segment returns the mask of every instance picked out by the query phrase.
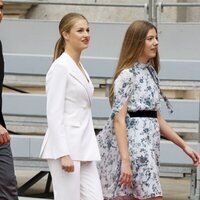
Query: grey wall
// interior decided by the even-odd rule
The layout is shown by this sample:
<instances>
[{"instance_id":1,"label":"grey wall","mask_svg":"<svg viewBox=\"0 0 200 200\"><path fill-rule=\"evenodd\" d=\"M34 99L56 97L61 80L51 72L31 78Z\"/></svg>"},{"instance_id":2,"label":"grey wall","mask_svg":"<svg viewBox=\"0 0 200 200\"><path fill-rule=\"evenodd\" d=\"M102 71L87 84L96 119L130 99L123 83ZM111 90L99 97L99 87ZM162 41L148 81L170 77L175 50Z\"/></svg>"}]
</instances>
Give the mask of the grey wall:
<instances>
[{"instance_id":1,"label":"grey wall","mask_svg":"<svg viewBox=\"0 0 200 200\"><path fill-rule=\"evenodd\" d=\"M3 43L4 53L38 54L52 55L53 53L55 43L59 36L58 31L58 21L47 21L25 20L4 20L0 25L0 37ZM199 35L200 31L200 24L159 24L158 26L160 49L160 54L162 59L188 59L199 60L200 45L200 39ZM90 23L91 33L91 40L90 47L85 51L83 55L87 56L102 57L118 57L124 35L129 23Z\"/></svg>"}]
</instances>

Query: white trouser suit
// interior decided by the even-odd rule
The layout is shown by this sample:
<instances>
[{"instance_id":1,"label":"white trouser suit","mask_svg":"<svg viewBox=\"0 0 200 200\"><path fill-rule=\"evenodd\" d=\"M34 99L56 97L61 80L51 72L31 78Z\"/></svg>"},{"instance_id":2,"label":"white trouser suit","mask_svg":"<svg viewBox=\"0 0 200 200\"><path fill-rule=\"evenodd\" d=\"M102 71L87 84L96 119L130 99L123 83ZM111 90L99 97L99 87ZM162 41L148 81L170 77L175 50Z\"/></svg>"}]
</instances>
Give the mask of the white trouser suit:
<instances>
[{"instance_id":1,"label":"white trouser suit","mask_svg":"<svg viewBox=\"0 0 200 200\"><path fill-rule=\"evenodd\" d=\"M85 72L87 79L86 78L73 60L65 51L61 56L54 61L47 74L46 79L47 109L47 118L48 128L44 138L41 150L40 157L44 159L47 159L52 177L55 200L103 200L100 181L97 171L95 162L100 160L100 155L92 121L91 104L94 88L90 79L86 71ZM68 154L74 162L75 170L73 173L69 173L62 170L60 159L58 159Z\"/></svg>"},{"instance_id":2,"label":"white trouser suit","mask_svg":"<svg viewBox=\"0 0 200 200\"><path fill-rule=\"evenodd\" d=\"M74 163L75 171L71 173L65 172L61 167L60 161L58 160L48 160L49 169L52 176L53 187L54 191L54 199L57 200L103 200L101 185L95 162L86 162L74 161Z\"/></svg>"}]
</instances>

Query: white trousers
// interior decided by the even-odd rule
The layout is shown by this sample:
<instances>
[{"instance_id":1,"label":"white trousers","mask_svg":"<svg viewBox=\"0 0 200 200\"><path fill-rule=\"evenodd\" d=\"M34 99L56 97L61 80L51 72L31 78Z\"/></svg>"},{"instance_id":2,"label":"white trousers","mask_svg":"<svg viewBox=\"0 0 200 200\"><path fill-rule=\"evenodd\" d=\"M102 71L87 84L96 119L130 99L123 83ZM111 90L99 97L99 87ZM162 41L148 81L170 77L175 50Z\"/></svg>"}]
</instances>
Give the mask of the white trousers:
<instances>
[{"instance_id":1,"label":"white trousers","mask_svg":"<svg viewBox=\"0 0 200 200\"><path fill-rule=\"evenodd\" d=\"M48 163L50 171L52 178L54 196L54 200L103 200L102 190L98 172L96 167L96 163L92 161L84 162L77 161L73 161L75 169L73 173L69 173L64 171L61 167L61 164L59 160L48 160Z\"/></svg>"}]
</instances>

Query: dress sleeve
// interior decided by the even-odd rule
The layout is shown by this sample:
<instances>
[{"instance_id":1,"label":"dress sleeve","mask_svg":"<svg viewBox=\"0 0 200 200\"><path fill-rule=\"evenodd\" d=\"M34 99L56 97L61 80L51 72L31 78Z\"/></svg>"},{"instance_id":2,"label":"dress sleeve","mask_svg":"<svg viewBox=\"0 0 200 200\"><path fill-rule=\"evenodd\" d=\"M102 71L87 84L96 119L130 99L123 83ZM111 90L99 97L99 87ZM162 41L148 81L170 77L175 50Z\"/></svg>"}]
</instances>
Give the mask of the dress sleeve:
<instances>
[{"instance_id":1,"label":"dress sleeve","mask_svg":"<svg viewBox=\"0 0 200 200\"><path fill-rule=\"evenodd\" d=\"M113 104L112 108L111 117L113 119L115 115L115 114L119 112L123 106L128 100L131 95L134 88L134 74L133 74L131 69L127 69L123 71L122 71L115 81L114 84L114 89Z\"/></svg>"}]
</instances>

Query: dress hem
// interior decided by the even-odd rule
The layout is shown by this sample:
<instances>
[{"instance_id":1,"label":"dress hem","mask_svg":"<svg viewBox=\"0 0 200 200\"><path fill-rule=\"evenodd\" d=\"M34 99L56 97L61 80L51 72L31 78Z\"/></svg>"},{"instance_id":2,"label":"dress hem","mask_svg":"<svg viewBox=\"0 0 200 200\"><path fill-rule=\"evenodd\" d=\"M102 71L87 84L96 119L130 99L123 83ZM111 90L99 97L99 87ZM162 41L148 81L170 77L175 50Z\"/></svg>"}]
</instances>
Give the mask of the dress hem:
<instances>
[{"instance_id":1,"label":"dress hem","mask_svg":"<svg viewBox=\"0 0 200 200\"><path fill-rule=\"evenodd\" d=\"M153 198L160 197L162 197L162 195L153 195L155 196L151 195L153 196L144 197L140 198L142 197L130 196L122 196L112 197L110 198L104 197L104 200L133 200L134 197L135 199L136 200L141 200Z\"/></svg>"}]
</instances>

